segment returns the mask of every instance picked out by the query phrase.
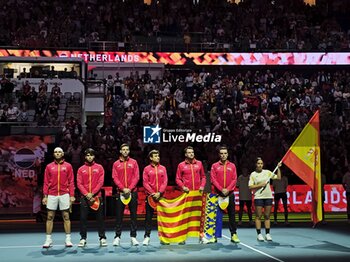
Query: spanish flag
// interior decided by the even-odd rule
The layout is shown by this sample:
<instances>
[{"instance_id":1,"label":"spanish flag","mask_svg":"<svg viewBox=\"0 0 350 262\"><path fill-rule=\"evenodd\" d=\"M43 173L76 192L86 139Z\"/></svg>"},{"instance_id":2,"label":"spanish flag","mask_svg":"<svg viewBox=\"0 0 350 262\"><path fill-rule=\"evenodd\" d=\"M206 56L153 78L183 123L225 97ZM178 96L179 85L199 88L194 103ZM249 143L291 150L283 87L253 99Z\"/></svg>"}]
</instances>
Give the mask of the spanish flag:
<instances>
[{"instance_id":1,"label":"spanish flag","mask_svg":"<svg viewBox=\"0 0 350 262\"><path fill-rule=\"evenodd\" d=\"M186 241L187 237L199 237L201 226L203 205L202 194L197 191L191 191L188 193L184 193L178 197L170 200L163 198L160 200L157 206L158 233L160 241L164 243L178 243Z\"/></svg>"},{"instance_id":2,"label":"spanish flag","mask_svg":"<svg viewBox=\"0 0 350 262\"><path fill-rule=\"evenodd\" d=\"M317 111L305 127L284 156L282 162L286 165L310 187L312 191L313 197L311 216L312 220L315 225L322 220L322 205L321 170L320 141L319 111Z\"/></svg>"}]
</instances>

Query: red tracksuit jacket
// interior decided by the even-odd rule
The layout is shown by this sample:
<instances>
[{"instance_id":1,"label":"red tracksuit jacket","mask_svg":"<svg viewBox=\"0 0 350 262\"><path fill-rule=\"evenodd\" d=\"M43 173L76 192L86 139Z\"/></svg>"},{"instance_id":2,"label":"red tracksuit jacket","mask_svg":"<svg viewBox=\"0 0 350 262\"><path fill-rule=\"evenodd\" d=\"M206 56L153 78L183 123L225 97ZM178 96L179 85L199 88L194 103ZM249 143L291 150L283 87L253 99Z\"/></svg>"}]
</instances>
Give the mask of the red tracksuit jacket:
<instances>
[{"instance_id":1,"label":"red tracksuit jacket","mask_svg":"<svg viewBox=\"0 0 350 262\"><path fill-rule=\"evenodd\" d=\"M104 171L103 166L94 162L90 164L86 162L85 164L78 169L77 176L77 186L82 194L85 196L89 193L91 193L94 195L101 196L101 192L100 191L104 183Z\"/></svg>"},{"instance_id":2,"label":"red tracksuit jacket","mask_svg":"<svg viewBox=\"0 0 350 262\"><path fill-rule=\"evenodd\" d=\"M145 189L148 194L157 193L157 192L164 193L168 182L167 173L166 168L162 165L157 165L155 166L151 164L144 168L143 175L143 185Z\"/></svg>"},{"instance_id":3,"label":"red tracksuit jacket","mask_svg":"<svg viewBox=\"0 0 350 262\"><path fill-rule=\"evenodd\" d=\"M136 187L139 180L139 168L138 164L136 160L129 157L125 162L121 159L120 159L114 162L112 172L112 176L113 180L116 185L118 190L121 191L125 188L129 188L132 191L136 191Z\"/></svg>"},{"instance_id":4,"label":"red tracksuit jacket","mask_svg":"<svg viewBox=\"0 0 350 262\"><path fill-rule=\"evenodd\" d=\"M68 163L64 161L58 163L55 161L47 165L45 171L44 175L44 179L43 194L46 195L51 195L56 196L63 195L68 193L70 196L74 196L74 176L72 166Z\"/></svg>"},{"instance_id":5,"label":"red tracksuit jacket","mask_svg":"<svg viewBox=\"0 0 350 262\"><path fill-rule=\"evenodd\" d=\"M200 187L204 188L204 187L206 183L206 177L204 171L203 165L202 165L201 161L194 159L191 164L186 160L180 163L179 163L176 174L176 182L178 186L182 188L185 186L189 188L189 190L199 190Z\"/></svg>"},{"instance_id":6,"label":"red tracksuit jacket","mask_svg":"<svg viewBox=\"0 0 350 262\"><path fill-rule=\"evenodd\" d=\"M210 176L211 178L211 182L214 187L214 191L218 192L216 193L221 193L222 189L225 188L231 192L235 189L237 181L237 176L236 167L234 163L227 161L224 165L220 160L212 165L211 170Z\"/></svg>"}]
</instances>

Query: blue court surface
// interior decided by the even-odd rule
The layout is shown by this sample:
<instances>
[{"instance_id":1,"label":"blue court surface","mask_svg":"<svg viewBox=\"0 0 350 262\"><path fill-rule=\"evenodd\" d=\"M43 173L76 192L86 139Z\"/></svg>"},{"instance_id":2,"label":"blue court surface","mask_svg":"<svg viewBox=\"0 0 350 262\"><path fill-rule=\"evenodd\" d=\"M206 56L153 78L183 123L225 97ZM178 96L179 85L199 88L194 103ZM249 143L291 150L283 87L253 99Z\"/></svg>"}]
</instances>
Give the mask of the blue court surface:
<instances>
[{"instance_id":1,"label":"blue court surface","mask_svg":"<svg viewBox=\"0 0 350 262\"><path fill-rule=\"evenodd\" d=\"M131 246L130 242L129 231L124 230L121 239L121 246L117 247L112 246L114 234L112 230L107 231L108 247L99 247L97 233L93 230L88 231L88 245L84 248L77 247L80 237L77 229L72 232L72 241L75 245L71 248L64 248L64 241L63 224L55 224L54 231L52 237L54 242L52 247L46 250L41 247L45 239L44 226L43 231L37 230L24 230L28 233L21 233L12 226L15 230L2 230L0 237L0 243L1 261L7 262L16 261L77 261L81 262L92 261L98 262L103 261L163 261L167 262L174 261L213 261L217 262L224 261L277 261L281 262L306 261L346 261L350 261L350 224L344 223L330 223L326 225L322 225L314 229L308 225L296 223L289 227L277 226L271 228L272 242L257 242L255 228L246 227L238 228L237 233L242 243L236 244L230 243L229 232L227 228L223 228L223 237L218 239L218 243L204 245L199 243L198 239L188 239L185 245L172 244L165 246L160 245L156 230L152 231L150 246L142 246L143 231L138 231L137 239L141 242L139 247Z\"/></svg>"}]
</instances>

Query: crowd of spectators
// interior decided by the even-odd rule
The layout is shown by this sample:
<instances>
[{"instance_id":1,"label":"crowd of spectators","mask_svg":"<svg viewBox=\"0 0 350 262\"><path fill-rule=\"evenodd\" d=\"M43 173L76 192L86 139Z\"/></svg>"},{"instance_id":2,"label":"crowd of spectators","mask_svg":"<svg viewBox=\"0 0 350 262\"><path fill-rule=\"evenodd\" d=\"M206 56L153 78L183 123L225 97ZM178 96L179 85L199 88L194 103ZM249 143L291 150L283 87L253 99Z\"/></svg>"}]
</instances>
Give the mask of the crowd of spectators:
<instances>
[{"instance_id":1,"label":"crowd of spectators","mask_svg":"<svg viewBox=\"0 0 350 262\"><path fill-rule=\"evenodd\" d=\"M183 0L172 1L164 0L152 1L151 5L144 4L143 0L80 0L44 1L10 0L4 3L0 11L0 33L0 45L26 47L87 47L90 41L114 41L137 44L138 37L151 38L159 42L167 41L165 36L175 36L187 43L229 43L237 50L247 50L251 48L259 50L279 49L300 50L349 50L349 18L350 4L347 0L325 1L318 1L320 5L310 6L299 0L284 1L280 0L245 0L237 4L233 1L221 0L197 0L193 1Z\"/></svg>"},{"instance_id":2,"label":"crowd of spectators","mask_svg":"<svg viewBox=\"0 0 350 262\"><path fill-rule=\"evenodd\" d=\"M76 170L82 162L81 150L91 146L98 151L97 161L103 164L107 173L106 183L111 184L112 163L116 160L119 144L130 143L133 156L139 161L141 168L147 164L147 152L155 147L160 150L162 162L168 168L170 182L174 182L176 166L183 158L182 150L186 145L182 143L163 143L156 146L142 143L142 126L159 124L163 128L189 128L199 133L214 132L223 136L222 144L230 146L230 154L240 170L245 167L252 171L255 157L263 156L268 168L273 168L317 109L321 110L322 171L327 177L327 183L339 183L348 166L349 138L350 123L349 119L350 73L344 70L331 70L327 68L305 72L289 69L262 68L249 70L231 71L227 68L212 68L199 71L195 69L184 77L166 69L161 79L153 78L150 73L136 74L123 78L118 75L110 76L105 80L106 90L104 124L102 128L97 127L101 124L93 120L87 120L85 133L77 119L69 118L62 129L60 143ZM0 45L36 48L47 47L87 47L90 41L118 41L133 44L143 37L152 38L162 41L162 36L173 36L183 39L185 43L231 43L237 52L252 49L261 50L350 50L349 2L344 0L318 1L321 5L313 6L306 5L303 0L246 0L238 4L224 0L202 0L152 1L152 5L146 5L140 0L100 0L46 1L10 0L4 3L0 12ZM55 86L49 95L43 82L37 91L25 83L20 93L15 96L19 103L19 109L13 103L13 88L5 77L1 81L0 97L1 101L0 115L1 121L26 121L27 110L35 108L38 125L56 125L58 108L62 93ZM197 156L207 167L216 160L215 143L198 143L193 145ZM290 181L299 182L295 175ZM26 78L28 72L22 72Z\"/></svg>"},{"instance_id":3,"label":"crowd of spectators","mask_svg":"<svg viewBox=\"0 0 350 262\"><path fill-rule=\"evenodd\" d=\"M49 92L47 83L43 80L41 80L37 91L34 86L31 86L28 80L23 81L22 86L17 90L15 90L15 85L4 74L0 83L0 122L21 122L22 124L26 122L31 123L35 123L39 126L59 126L61 121L58 114L62 93L57 83L52 88L50 92Z\"/></svg>"},{"instance_id":4,"label":"crowd of spectators","mask_svg":"<svg viewBox=\"0 0 350 262\"><path fill-rule=\"evenodd\" d=\"M67 156L78 162L83 160L77 155L83 148L92 147L98 150L97 161L103 164L107 172L106 183L110 184L111 167L118 155L119 146L123 143L131 144L131 153L139 162L141 168L147 164L147 153L152 149L156 148L160 150L162 163L168 168L170 182L174 182L174 178L177 164L183 159L183 148L188 144L178 143L144 144L142 140L143 126L158 125L164 129L190 129L194 132L205 134L211 132L222 135L222 144L229 145L231 158L237 164L239 172L243 167L253 171L254 158L262 155L266 164L271 170L286 152L316 110L320 110L321 120L321 140L322 172L326 175L327 183L340 183L348 165L349 139L350 122L349 121L350 73L345 70L329 71L316 71L312 69L308 72L303 71L264 69L243 70L239 72L227 71L223 68L211 70L193 71L184 76L174 75L171 70L166 70L162 79L152 79L147 71L142 74L133 74L129 77L121 78L117 72L115 76L108 76L105 81L107 93L105 99L105 122L101 129L97 121L87 121L87 131L82 134L76 126L62 136L61 146L68 152ZM198 159L202 160L207 167L218 159L215 150L219 143L194 143L195 152ZM282 171L290 175L290 183L302 183L288 169Z\"/></svg>"}]
</instances>

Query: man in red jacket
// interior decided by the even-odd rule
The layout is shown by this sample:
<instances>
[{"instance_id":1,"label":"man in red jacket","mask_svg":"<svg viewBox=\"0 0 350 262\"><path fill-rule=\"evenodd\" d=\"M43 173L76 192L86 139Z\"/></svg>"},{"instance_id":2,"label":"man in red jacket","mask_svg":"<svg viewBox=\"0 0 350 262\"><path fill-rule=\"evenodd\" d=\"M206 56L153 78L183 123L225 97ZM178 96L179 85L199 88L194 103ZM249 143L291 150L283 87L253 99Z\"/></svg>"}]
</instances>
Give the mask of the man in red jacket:
<instances>
[{"instance_id":1,"label":"man in red jacket","mask_svg":"<svg viewBox=\"0 0 350 262\"><path fill-rule=\"evenodd\" d=\"M51 236L53 228L53 222L57 208L61 210L64 223L64 229L66 234L65 247L72 247L73 245L71 241L71 225L69 215L69 211L71 204L75 201L74 194L74 176L71 164L64 161L64 152L62 148L56 147L53 154L54 157L54 161L47 165L45 170L43 192L44 196L42 200L42 203L47 206L46 236L46 239L43 248L49 248L52 244L52 240Z\"/></svg>"},{"instance_id":2,"label":"man in red jacket","mask_svg":"<svg viewBox=\"0 0 350 262\"><path fill-rule=\"evenodd\" d=\"M206 178L203 166L201 161L195 159L194 150L192 146L188 146L184 149L185 157L185 161L178 164L176 175L176 184L181 188L183 192L188 193L189 191L193 191L198 190L202 193L204 189L206 182ZM185 242L180 242L181 245L185 244Z\"/></svg>"},{"instance_id":3,"label":"man in red jacket","mask_svg":"<svg viewBox=\"0 0 350 262\"><path fill-rule=\"evenodd\" d=\"M219 148L219 154L220 160L212 165L210 174L211 180L212 185L215 192L220 196L229 198L229 203L227 208L229 219L229 229L231 233L231 242L236 243L240 242L236 232L237 228L235 218L235 201L234 190L236 186L237 180L237 175L236 168L235 164L228 160L228 148L223 146Z\"/></svg>"},{"instance_id":4,"label":"man in red jacket","mask_svg":"<svg viewBox=\"0 0 350 262\"><path fill-rule=\"evenodd\" d=\"M131 244L134 246L140 245L139 244L136 238L137 224L137 207L138 203L137 198L137 184L139 180L139 168L138 164L136 160L129 157L130 150L128 144L122 144L120 148L120 156L118 160L114 162L112 172L112 177L115 184L117 188L118 196L117 195L116 210L117 208L116 220L115 237L113 242L113 246L119 246L122 229L122 221L123 219L125 206L121 200L122 196L126 199L132 198L128 204L130 212L131 228L130 237L131 235Z\"/></svg>"},{"instance_id":5,"label":"man in red jacket","mask_svg":"<svg viewBox=\"0 0 350 262\"><path fill-rule=\"evenodd\" d=\"M176 183L183 191L187 193L191 190L191 191L196 190L203 192L206 182L206 178L203 166L201 161L195 159L194 151L193 147L189 146L184 149L185 155L185 161L178 164L176 175Z\"/></svg>"},{"instance_id":6,"label":"man in red jacket","mask_svg":"<svg viewBox=\"0 0 350 262\"><path fill-rule=\"evenodd\" d=\"M99 199L99 205L96 211L96 218L99 228L98 232L101 246L107 246L104 223L103 210L104 210L103 205L102 198L101 189L104 183L104 170L102 165L95 163L95 151L91 148L89 148L84 151L85 157L85 164L78 169L77 176L77 186L82 196L80 202L80 231L81 239L78 245L80 247L86 246L88 214L91 206L95 201L96 195Z\"/></svg>"},{"instance_id":7,"label":"man in red jacket","mask_svg":"<svg viewBox=\"0 0 350 262\"><path fill-rule=\"evenodd\" d=\"M147 195L153 197L154 201L158 201L165 191L168 181L166 168L162 165L160 165L160 158L158 150L153 150L149 152L148 156L150 160L151 164L144 168L143 175L143 185L146 191ZM148 198L146 198L146 206L145 229L145 233L144 238L143 245L148 246L150 242L150 236L152 225L152 219L154 212L153 208L149 205Z\"/></svg>"}]
</instances>

